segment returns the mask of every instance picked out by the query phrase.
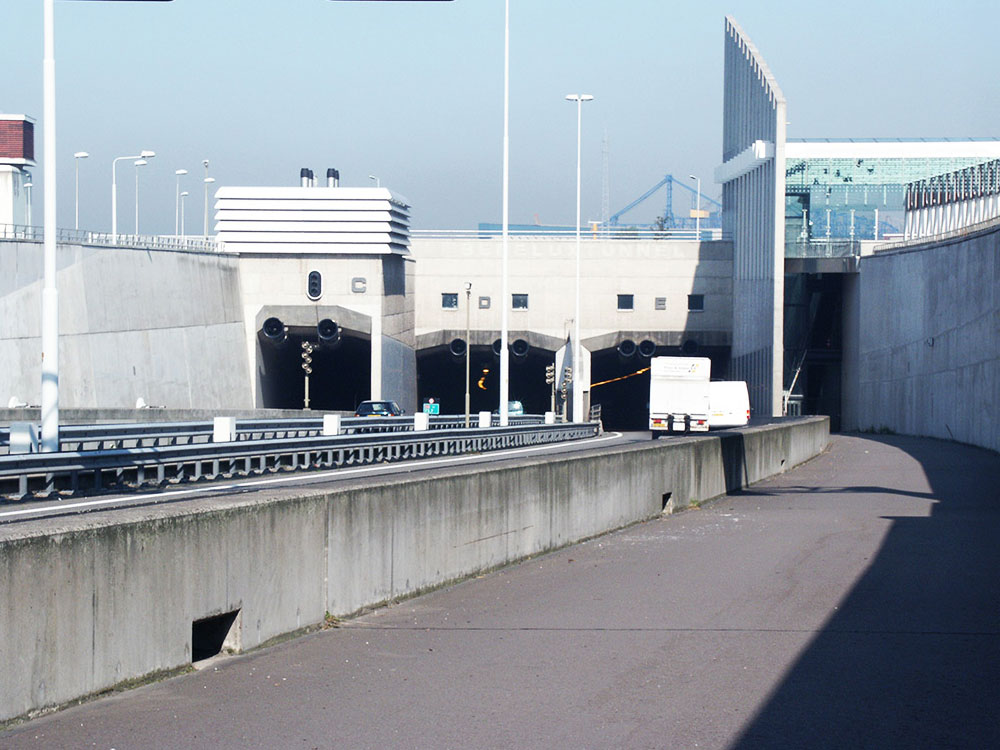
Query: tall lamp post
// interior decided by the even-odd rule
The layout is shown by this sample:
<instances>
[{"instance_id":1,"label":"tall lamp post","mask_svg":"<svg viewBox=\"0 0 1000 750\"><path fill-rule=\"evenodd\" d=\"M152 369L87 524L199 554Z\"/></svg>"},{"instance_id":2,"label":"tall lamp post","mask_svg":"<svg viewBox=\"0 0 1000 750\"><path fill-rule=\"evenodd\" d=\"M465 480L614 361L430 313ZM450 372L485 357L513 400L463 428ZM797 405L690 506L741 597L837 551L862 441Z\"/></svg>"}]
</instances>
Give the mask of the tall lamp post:
<instances>
[{"instance_id":1,"label":"tall lamp post","mask_svg":"<svg viewBox=\"0 0 1000 750\"><path fill-rule=\"evenodd\" d=\"M58 404L58 294L56 282L56 117L54 31L54 0L43 0L43 115L44 191L43 258L44 278L42 296L41 408L41 450L47 452L59 451ZM113 214L116 209L113 203Z\"/></svg>"},{"instance_id":2,"label":"tall lamp post","mask_svg":"<svg viewBox=\"0 0 1000 750\"><path fill-rule=\"evenodd\" d=\"M180 192L180 177L188 173L187 169L175 169L176 183L175 217L175 236L178 236L180 223Z\"/></svg>"},{"instance_id":3,"label":"tall lamp post","mask_svg":"<svg viewBox=\"0 0 1000 750\"><path fill-rule=\"evenodd\" d=\"M184 199L189 195L189 191L183 191L179 193L178 197L180 208L180 236L185 236L185 216L184 211L185 207L185 203Z\"/></svg>"},{"instance_id":4,"label":"tall lamp post","mask_svg":"<svg viewBox=\"0 0 1000 750\"><path fill-rule=\"evenodd\" d=\"M208 174L209 166L209 160L206 159L202 161L205 172L205 177L203 178L204 190L204 199L203 236L207 238L208 234L208 196L209 184L211 179Z\"/></svg>"},{"instance_id":5,"label":"tall lamp post","mask_svg":"<svg viewBox=\"0 0 1000 750\"><path fill-rule=\"evenodd\" d=\"M502 173L502 252L501 275L501 344L500 359L499 408L500 426L507 426L509 422L509 353L508 348L509 330L509 315L508 310L511 303L509 292L509 106L509 0L505 0L504 67L504 106Z\"/></svg>"},{"instance_id":6,"label":"tall lamp post","mask_svg":"<svg viewBox=\"0 0 1000 750\"><path fill-rule=\"evenodd\" d=\"M135 172L135 234L138 238L139 232L139 167L147 165L148 161L144 159L139 159L134 162Z\"/></svg>"},{"instance_id":7,"label":"tall lamp post","mask_svg":"<svg viewBox=\"0 0 1000 750\"><path fill-rule=\"evenodd\" d=\"M565 96L566 100L577 102L577 157L576 182L576 255L573 365L575 372L572 403L572 422L583 422L583 385L582 348L580 339L581 295L581 147L582 125L582 103L593 100L594 96L587 94L572 94Z\"/></svg>"},{"instance_id":8,"label":"tall lamp post","mask_svg":"<svg viewBox=\"0 0 1000 750\"><path fill-rule=\"evenodd\" d=\"M89 157L89 153L84 151L78 151L73 154L75 162L75 230L79 230L79 163L80 159L84 159Z\"/></svg>"},{"instance_id":9,"label":"tall lamp post","mask_svg":"<svg viewBox=\"0 0 1000 750\"><path fill-rule=\"evenodd\" d=\"M700 228L701 212L701 179L693 175L689 175L689 178L696 181L697 186L696 197L696 237L700 242L701 236Z\"/></svg>"},{"instance_id":10,"label":"tall lamp post","mask_svg":"<svg viewBox=\"0 0 1000 750\"><path fill-rule=\"evenodd\" d=\"M142 150L139 155L123 156L114 158L112 164L112 243L116 245L118 232L117 215L117 195L116 172L116 166L119 161L126 160L146 160L155 157L155 152L148 150Z\"/></svg>"},{"instance_id":11,"label":"tall lamp post","mask_svg":"<svg viewBox=\"0 0 1000 750\"><path fill-rule=\"evenodd\" d=\"M32 223L32 188L34 187L32 182L29 181L24 183L26 201L25 206L25 215L24 219L26 227L30 227Z\"/></svg>"},{"instance_id":12,"label":"tall lamp post","mask_svg":"<svg viewBox=\"0 0 1000 750\"><path fill-rule=\"evenodd\" d=\"M470 334L471 336L471 292L472 286L471 282L466 282L465 286L466 296L466 337L465 341L466 345L465 370L465 427L469 429L470 423L470 369L471 347Z\"/></svg>"}]
</instances>

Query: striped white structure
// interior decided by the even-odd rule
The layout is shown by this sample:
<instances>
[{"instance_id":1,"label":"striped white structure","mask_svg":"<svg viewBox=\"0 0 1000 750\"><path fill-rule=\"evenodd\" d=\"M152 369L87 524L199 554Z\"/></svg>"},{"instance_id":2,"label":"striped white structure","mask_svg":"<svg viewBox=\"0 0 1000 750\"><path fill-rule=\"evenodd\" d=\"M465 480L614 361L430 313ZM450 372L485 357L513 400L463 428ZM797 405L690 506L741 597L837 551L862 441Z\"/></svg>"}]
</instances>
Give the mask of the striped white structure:
<instances>
[{"instance_id":1,"label":"striped white structure","mask_svg":"<svg viewBox=\"0 0 1000 750\"><path fill-rule=\"evenodd\" d=\"M733 237L733 340L730 378L747 381L755 415L779 415L782 407L784 263L784 224L786 101L778 85L757 50L732 17L725 18L723 162L714 176L723 187L723 231Z\"/></svg>"},{"instance_id":2,"label":"striped white structure","mask_svg":"<svg viewBox=\"0 0 1000 750\"><path fill-rule=\"evenodd\" d=\"M268 254L405 255L409 253L409 204L386 188L330 187L303 186L299 187L222 187L216 193L215 231L222 250L241 254L260 253Z\"/></svg>"},{"instance_id":3,"label":"striped white structure","mask_svg":"<svg viewBox=\"0 0 1000 750\"><path fill-rule=\"evenodd\" d=\"M904 240L913 240L956 231L997 218L1000 214L1000 158L974 166L910 183L907 187Z\"/></svg>"}]
</instances>

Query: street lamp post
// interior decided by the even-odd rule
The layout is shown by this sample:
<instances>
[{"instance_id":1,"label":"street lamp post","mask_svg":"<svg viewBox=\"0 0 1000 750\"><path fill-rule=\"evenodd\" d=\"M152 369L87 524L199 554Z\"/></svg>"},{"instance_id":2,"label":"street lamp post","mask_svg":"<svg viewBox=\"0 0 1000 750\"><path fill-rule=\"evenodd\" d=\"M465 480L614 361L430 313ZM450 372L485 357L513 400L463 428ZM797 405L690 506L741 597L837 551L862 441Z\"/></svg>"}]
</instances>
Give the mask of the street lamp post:
<instances>
[{"instance_id":1,"label":"street lamp post","mask_svg":"<svg viewBox=\"0 0 1000 750\"><path fill-rule=\"evenodd\" d=\"M583 385L582 348L580 339L581 297L581 147L582 125L582 102L593 101L593 96L588 94L570 94L564 98L577 103L577 158L576 181L576 255L573 363L575 373L572 402L572 422L583 422Z\"/></svg>"},{"instance_id":2,"label":"street lamp post","mask_svg":"<svg viewBox=\"0 0 1000 750\"><path fill-rule=\"evenodd\" d=\"M470 335L471 333L471 292L472 286L471 282L466 282L465 286L466 296L466 337L465 341L466 345L465 370L465 427L469 429L470 423L470 369L471 347Z\"/></svg>"},{"instance_id":3,"label":"street lamp post","mask_svg":"<svg viewBox=\"0 0 1000 750\"><path fill-rule=\"evenodd\" d=\"M123 156L114 158L112 164L112 243L117 244L118 227L117 222L117 195L116 172L116 166L119 161L126 160L145 160L155 157L155 152L148 150L142 150L139 155Z\"/></svg>"},{"instance_id":4,"label":"street lamp post","mask_svg":"<svg viewBox=\"0 0 1000 750\"><path fill-rule=\"evenodd\" d=\"M84 159L89 157L89 153L84 151L79 151L74 153L75 167L75 229L79 231L79 163L80 159Z\"/></svg>"},{"instance_id":5,"label":"street lamp post","mask_svg":"<svg viewBox=\"0 0 1000 750\"><path fill-rule=\"evenodd\" d=\"M25 215L24 219L26 227L30 227L32 223L32 188L34 187L32 182L29 181L24 184L26 201L25 208Z\"/></svg>"},{"instance_id":6,"label":"street lamp post","mask_svg":"<svg viewBox=\"0 0 1000 750\"><path fill-rule=\"evenodd\" d=\"M374 182L376 187L380 187L380 178L374 175L369 175L368 178Z\"/></svg>"},{"instance_id":7,"label":"street lamp post","mask_svg":"<svg viewBox=\"0 0 1000 750\"><path fill-rule=\"evenodd\" d=\"M183 191L179 193L178 198L180 206L180 236L185 236L185 216L184 212L185 206L185 198L189 195L189 191Z\"/></svg>"},{"instance_id":8,"label":"street lamp post","mask_svg":"<svg viewBox=\"0 0 1000 750\"><path fill-rule=\"evenodd\" d=\"M208 234L208 200L209 186L216 181L214 177L207 177L203 179L204 185L204 236L207 240Z\"/></svg>"},{"instance_id":9,"label":"street lamp post","mask_svg":"<svg viewBox=\"0 0 1000 750\"><path fill-rule=\"evenodd\" d=\"M504 65L504 106L502 173L502 251L501 274L501 349L500 353L499 414L500 426L507 426L509 422L509 354L508 349L509 329L509 315L508 311L511 301L509 294L509 108L509 0L505 0Z\"/></svg>"},{"instance_id":10,"label":"street lamp post","mask_svg":"<svg viewBox=\"0 0 1000 750\"><path fill-rule=\"evenodd\" d=\"M135 234L137 238L139 234L139 167L147 165L148 161L144 159L139 159L134 162L135 170Z\"/></svg>"},{"instance_id":11,"label":"street lamp post","mask_svg":"<svg viewBox=\"0 0 1000 750\"><path fill-rule=\"evenodd\" d=\"M188 173L187 169L175 169L176 183L175 217L175 236L178 236L179 231L180 209L180 177Z\"/></svg>"},{"instance_id":12,"label":"street lamp post","mask_svg":"<svg viewBox=\"0 0 1000 750\"><path fill-rule=\"evenodd\" d=\"M54 452L59 450L58 378L58 293L56 282L56 106L54 35L54 0L43 0L43 109L44 197L42 321L41 385L41 451Z\"/></svg>"},{"instance_id":13,"label":"street lamp post","mask_svg":"<svg viewBox=\"0 0 1000 750\"><path fill-rule=\"evenodd\" d=\"M696 181L697 186L696 199L696 237L700 242L701 236L700 228L701 212L701 179L693 175L689 175L689 178Z\"/></svg>"}]
</instances>

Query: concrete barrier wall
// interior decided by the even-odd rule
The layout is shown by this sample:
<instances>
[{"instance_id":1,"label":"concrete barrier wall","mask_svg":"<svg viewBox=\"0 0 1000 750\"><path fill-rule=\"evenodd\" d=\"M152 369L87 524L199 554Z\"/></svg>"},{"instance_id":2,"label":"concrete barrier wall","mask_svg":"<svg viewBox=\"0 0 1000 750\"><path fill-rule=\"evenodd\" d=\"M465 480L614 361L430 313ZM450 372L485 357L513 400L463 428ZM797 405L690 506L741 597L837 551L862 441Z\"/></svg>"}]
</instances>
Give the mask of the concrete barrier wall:
<instances>
[{"instance_id":1,"label":"concrete barrier wall","mask_svg":"<svg viewBox=\"0 0 1000 750\"><path fill-rule=\"evenodd\" d=\"M1000 451L1000 352L1000 225L968 236L862 258L857 293L859 341L856 353L851 353L844 403L846 429L882 430L954 440Z\"/></svg>"},{"instance_id":2,"label":"concrete barrier wall","mask_svg":"<svg viewBox=\"0 0 1000 750\"><path fill-rule=\"evenodd\" d=\"M60 405L64 407L133 407L140 396L147 404L177 408L247 408L253 406L240 299L239 272L236 258L212 253L173 252L60 244L57 248L60 340ZM0 403L5 407L12 396L27 404L39 404L42 253L40 242L0 242L0 358Z\"/></svg>"},{"instance_id":3,"label":"concrete barrier wall","mask_svg":"<svg viewBox=\"0 0 1000 750\"><path fill-rule=\"evenodd\" d=\"M238 610L239 639L243 650L323 622L327 613L340 616L408 595L714 497L778 473L822 451L829 441L828 419L815 417L700 438L654 441L573 455L526 458L474 471L455 469L422 479L392 478L328 490L286 489L268 495L217 497L178 508L163 506L0 527L0 657L5 669L0 685L0 722L63 704L126 682L185 667L192 659L192 623L205 617Z\"/></svg>"}]
</instances>

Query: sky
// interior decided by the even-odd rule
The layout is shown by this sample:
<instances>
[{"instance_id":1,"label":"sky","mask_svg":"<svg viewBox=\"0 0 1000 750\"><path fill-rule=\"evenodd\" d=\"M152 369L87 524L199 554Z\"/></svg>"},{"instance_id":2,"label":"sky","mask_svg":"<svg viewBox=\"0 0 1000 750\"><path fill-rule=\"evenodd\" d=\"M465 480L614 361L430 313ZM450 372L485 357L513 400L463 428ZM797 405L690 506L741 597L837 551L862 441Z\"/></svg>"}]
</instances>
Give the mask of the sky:
<instances>
[{"instance_id":1,"label":"sky","mask_svg":"<svg viewBox=\"0 0 1000 750\"><path fill-rule=\"evenodd\" d=\"M450 2L332 2L328 0L179 0L170 2L55 2L59 227L74 226L74 151L90 153L80 164L80 228L110 231L112 159L150 149L157 154L139 174L142 233L174 233L177 169L185 169L187 233L201 233L205 160L217 186L296 185L302 166L324 178L328 167L339 168L342 185L373 186L369 174L408 200L416 229L471 229L501 220L504 0L454 0ZM816 3L752 0L681 2L672 0L510 0L510 223L574 224L576 206L576 107L564 95L584 92L596 98L583 106L582 218L600 220L605 185L613 214L669 174L694 186L688 175L700 176L705 195L719 197L712 173L721 160L724 18L732 14L766 60L788 100L788 137L1000 137L1000 83L995 71L995 30L1000 27L1000 2L972 0L877 0ZM36 121L35 217L42 217L42 0L0 0L0 112L31 115ZM134 230L135 169L127 160L118 166L119 232ZM662 192L628 215L632 221L651 221L664 210Z\"/></svg>"}]
</instances>

